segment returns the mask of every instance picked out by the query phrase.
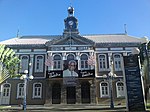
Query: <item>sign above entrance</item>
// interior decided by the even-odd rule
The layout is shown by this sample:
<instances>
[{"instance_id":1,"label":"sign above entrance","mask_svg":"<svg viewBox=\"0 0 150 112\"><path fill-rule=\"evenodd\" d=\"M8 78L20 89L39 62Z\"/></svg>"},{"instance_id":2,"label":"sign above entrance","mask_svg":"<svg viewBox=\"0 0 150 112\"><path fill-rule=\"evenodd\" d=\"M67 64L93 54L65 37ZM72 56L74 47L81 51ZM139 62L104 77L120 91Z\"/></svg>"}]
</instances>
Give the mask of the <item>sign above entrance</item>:
<instances>
[{"instance_id":1,"label":"sign above entrance","mask_svg":"<svg viewBox=\"0 0 150 112\"><path fill-rule=\"evenodd\" d=\"M47 78L62 78L62 74L64 72L61 70L59 71L47 71Z\"/></svg>"},{"instance_id":2,"label":"sign above entrance","mask_svg":"<svg viewBox=\"0 0 150 112\"><path fill-rule=\"evenodd\" d=\"M90 78L95 77L95 70L79 70L79 78L85 78L89 77Z\"/></svg>"},{"instance_id":3,"label":"sign above entrance","mask_svg":"<svg viewBox=\"0 0 150 112\"><path fill-rule=\"evenodd\" d=\"M95 76L95 70L79 70L78 72L78 76L74 76L75 75L74 72L72 76L71 75L70 77L72 77L73 75L73 77L80 78L94 78ZM63 76L63 71L61 70L57 70L59 71L47 71L47 76L45 77L50 78L64 78L69 76Z\"/></svg>"}]
</instances>

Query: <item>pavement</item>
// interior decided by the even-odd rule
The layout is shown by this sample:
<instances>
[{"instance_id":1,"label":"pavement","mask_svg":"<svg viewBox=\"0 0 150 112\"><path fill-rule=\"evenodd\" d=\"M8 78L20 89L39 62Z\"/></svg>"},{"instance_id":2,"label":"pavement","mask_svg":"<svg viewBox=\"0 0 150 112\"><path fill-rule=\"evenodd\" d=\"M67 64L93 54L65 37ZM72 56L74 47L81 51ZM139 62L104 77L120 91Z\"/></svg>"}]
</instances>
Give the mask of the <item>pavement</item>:
<instances>
[{"instance_id":1,"label":"pavement","mask_svg":"<svg viewBox=\"0 0 150 112\"><path fill-rule=\"evenodd\" d=\"M92 105L86 104L88 105L83 104L79 105L75 104L77 105L71 104L73 105L69 104L70 105L66 104L68 105L61 104L58 104L54 105L45 105L47 106L43 105L27 105L27 111L25 112L63 112L61 111L66 112L127 112L127 110L125 106L115 106L114 109L110 109L110 106L102 105ZM22 107L23 106L14 105L10 105L12 106L3 106L0 108L0 112L23 112ZM150 112L150 111L148 111L146 112ZM138 112L137 110L136 112Z\"/></svg>"},{"instance_id":2,"label":"pavement","mask_svg":"<svg viewBox=\"0 0 150 112\"><path fill-rule=\"evenodd\" d=\"M106 111L104 112L109 112L114 111L123 112L127 111L126 108L127 107L121 106L115 106L115 108L114 109L110 109L110 107L109 106L95 105L88 105L90 104L84 105L86 104L82 105L76 105L72 104L71 106L71 104L67 105L58 104L54 105L45 105L47 106L43 105L27 105L27 112L34 112L32 111L36 112L34 111L38 112L37 111L43 112L41 111L46 112L57 112L55 111L60 112L71 112L69 111L74 112L72 111L76 112L74 111L78 112L76 111L80 112L83 111L81 112L85 111L84 112L88 111L92 112L96 112L101 110L101 112ZM0 108L0 112L22 112L22 106L14 105L10 105L12 106L4 106Z\"/></svg>"}]
</instances>

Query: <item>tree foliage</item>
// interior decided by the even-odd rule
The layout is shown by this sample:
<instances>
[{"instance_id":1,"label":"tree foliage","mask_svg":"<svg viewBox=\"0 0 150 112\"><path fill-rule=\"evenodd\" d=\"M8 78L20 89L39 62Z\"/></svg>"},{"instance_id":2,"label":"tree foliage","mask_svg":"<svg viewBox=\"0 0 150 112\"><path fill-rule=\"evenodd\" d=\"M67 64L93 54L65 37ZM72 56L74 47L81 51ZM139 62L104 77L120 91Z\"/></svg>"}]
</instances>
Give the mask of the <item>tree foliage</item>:
<instances>
[{"instance_id":1,"label":"tree foliage","mask_svg":"<svg viewBox=\"0 0 150 112\"><path fill-rule=\"evenodd\" d=\"M149 73L150 69L148 68L150 67L149 63L150 65L149 60L150 60L149 57L150 43L146 44L141 44L140 49L140 60L142 67L142 73L143 77L144 81L143 79L144 83L145 95L145 99L147 102L147 98L150 85L150 80Z\"/></svg>"},{"instance_id":2,"label":"tree foliage","mask_svg":"<svg viewBox=\"0 0 150 112\"><path fill-rule=\"evenodd\" d=\"M1 72L0 77L0 83L4 82L5 80L11 77L15 77L19 75L20 74L17 74L18 69L18 65L20 62L19 58L15 55L15 53L12 49L7 47L4 45L0 45L0 65L1 69L0 70L1 70L0 74Z\"/></svg>"},{"instance_id":3,"label":"tree foliage","mask_svg":"<svg viewBox=\"0 0 150 112\"><path fill-rule=\"evenodd\" d=\"M139 53L140 57L140 61L142 65L144 64L144 60L149 60L148 53L148 52L150 48L150 44L149 43L147 44L142 44L139 46L140 54Z\"/></svg>"}]
</instances>

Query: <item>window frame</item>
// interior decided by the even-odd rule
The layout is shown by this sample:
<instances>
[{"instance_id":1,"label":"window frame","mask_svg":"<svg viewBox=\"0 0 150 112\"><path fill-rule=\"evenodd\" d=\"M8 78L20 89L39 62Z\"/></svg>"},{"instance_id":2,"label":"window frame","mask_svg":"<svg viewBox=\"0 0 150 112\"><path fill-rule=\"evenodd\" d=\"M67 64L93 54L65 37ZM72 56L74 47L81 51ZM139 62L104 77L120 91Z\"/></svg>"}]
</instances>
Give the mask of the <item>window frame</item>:
<instances>
[{"instance_id":1,"label":"window frame","mask_svg":"<svg viewBox=\"0 0 150 112\"><path fill-rule=\"evenodd\" d=\"M29 55L21 55L20 58L21 62L20 63L21 70L20 68L20 73L24 73L25 70L28 70L29 66L29 62L30 60L29 59ZM26 56L28 58L26 60L28 61L24 63L23 61L23 64L22 63L22 58ZM25 65L26 67L23 69L22 70L22 65Z\"/></svg>"},{"instance_id":2,"label":"window frame","mask_svg":"<svg viewBox=\"0 0 150 112\"><path fill-rule=\"evenodd\" d=\"M116 93L117 93L117 98L120 98L120 97L125 97L125 87L124 87L124 82L121 81L118 81L116 82ZM118 83L122 83L123 84L123 86L118 86ZM121 90L118 89L121 88ZM122 90L122 88L124 89ZM122 90L122 91L121 91Z\"/></svg>"},{"instance_id":3,"label":"window frame","mask_svg":"<svg viewBox=\"0 0 150 112\"><path fill-rule=\"evenodd\" d=\"M24 96L24 84L25 83L18 83L17 86L17 98L23 98ZM23 87L20 87L21 84L23 85ZM21 96L20 93L20 91L21 92ZM20 90L21 88L21 91Z\"/></svg>"},{"instance_id":4,"label":"window frame","mask_svg":"<svg viewBox=\"0 0 150 112\"><path fill-rule=\"evenodd\" d=\"M11 84L6 82L7 83L3 83L1 87L2 87L1 90L2 88L1 92L2 90L1 94L1 97L10 97L11 92L10 94L11 90ZM7 86L6 87L6 85L7 85Z\"/></svg>"},{"instance_id":5,"label":"window frame","mask_svg":"<svg viewBox=\"0 0 150 112\"><path fill-rule=\"evenodd\" d=\"M43 55L37 55L35 56L35 72L43 72L44 71L44 56ZM39 65L39 69L37 69L38 57L42 57L42 59L41 59L41 64ZM40 62L39 62L40 63ZM41 66L40 66L41 65Z\"/></svg>"},{"instance_id":6,"label":"window frame","mask_svg":"<svg viewBox=\"0 0 150 112\"><path fill-rule=\"evenodd\" d=\"M122 59L121 56L121 54L114 54L113 57L114 67L115 71L122 71L122 65L121 67L122 62L121 58ZM119 56L120 58L115 58L115 56ZM116 64L116 62L117 62L117 63ZM120 63L120 64L119 65L119 63Z\"/></svg>"},{"instance_id":7,"label":"window frame","mask_svg":"<svg viewBox=\"0 0 150 112\"><path fill-rule=\"evenodd\" d=\"M107 71L108 70L107 67L107 58L106 54L98 54L98 59L99 71ZM101 56L104 56L104 59L106 60L102 61L104 60L100 61L100 59L103 59L99 57ZM100 65L101 67L100 62L103 63L104 63L102 68L101 69ZM104 64L105 64L106 65L104 65ZM105 69L104 67L105 66Z\"/></svg>"},{"instance_id":8,"label":"window frame","mask_svg":"<svg viewBox=\"0 0 150 112\"><path fill-rule=\"evenodd\" d=\"M90 67L87 62L88 60L88 56L89 58L88 54L84 53L80 55L80 69L83 70L88 70ZM81 56L82 58L82 55L86 55L87 56L87 60L82 60ZM82 61L83 63L83 68L82 65ZM87 68L86 66L87 63Z\"/></svg>"},{"instance_id":9,"label":"window frame","mask_svg":"<svg viewBox=\"0 0 150 112\"><path fill-rule=\"evenodd\" d=\"M32 94L32 98L42 98L42 83L39 82L33 83L33 94ZM35 87L36 84L40 84L40 87ZM35 92L37 95L35 95ZM40 93L40 95L37 94ZM37 89L37 91L35 89ZM41 90L39 91L39 89ZM37 93L36 92L37 92Z\"/></svg>"},{"instance_id":10,"label":"window frame","mask_svg":"<svg viewBox=\"0 0 150 112\"><path fill-rule=\"evenodd\" d=\"M54 54L53 57L53 61L54 65L53 66L53 70L62 70L62 56L59 54ZM58 55L59 57L60 55L60 60L54 60L54 57ZM56 68L54 68L55 64L56 62ZM60 64L59 65L59 63L60 63ZM59 66L60 66L60 67L59 68Z\"/></svg>"},{"instance_id":11,"label":"window frame","mask_svg":"<svg viewBox=\"0 0 150 112\"><path fill-rule=\"evenodd\" d=\"M103 98L109 97L109 83L107 81L103 81L101 82L100 83L100 97ZM108 85L106 86L102 86L103 83L106 83ZM102 89L103 89L103 87L105 92L104 95ZM107 93L106 95L106 91L107 89Z\"/></svg>"}]
</instances>

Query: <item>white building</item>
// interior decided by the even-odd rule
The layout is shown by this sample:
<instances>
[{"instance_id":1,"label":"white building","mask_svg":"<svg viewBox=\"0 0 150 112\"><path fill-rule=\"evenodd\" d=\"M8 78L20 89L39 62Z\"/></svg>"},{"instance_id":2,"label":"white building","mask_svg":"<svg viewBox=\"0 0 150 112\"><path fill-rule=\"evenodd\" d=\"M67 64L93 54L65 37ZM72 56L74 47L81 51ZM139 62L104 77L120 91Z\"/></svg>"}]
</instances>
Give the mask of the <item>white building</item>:
<instances>
[{"instance_id":1,"label":"white building","mask_svg":"<svg viewBox=\"0 0 150 112\"><path fill-rule=\"evenodd\" d=\"M123 62L122 57L131 53L131 51L134 47L138 47L141 43L141 39L136 37L130 36L126 34L113 34L85 35L80 35L78 29L78 20L74 17L73 13L73 9L71 6L68 10L68 17L64 20L65 26L64 31L62 35L40 36L25 36L17 37L7 40L0 42L0 44L5 44L14 50L21 60L19 73L23 73L25 70L29 70L29 75L33 75L34 77L33 81L28 81L27 92L27 104L61 104L59 103L70 104L97 103L101 104L103 100L104 101L110 99L109 86L109 82L107 77L109 73L111 68L111 63L113 60L113 69L114 73L113 84L113 98L117 100L121 100L125 98L125 92L123 76ZM1 86L1 92L2 90L1 99L1 104L18 104L22 102L23 94L23 81L17 78L6 80ZM67 79L63 78L63 70L67 68L67 62L70 60L75 60L77 64L75 70L78 74L78 77L74 78L69 78ZM29 67L29 63L33 64ZM48 65L46 67L45 63Z\"/></svg>"}]
</instances>

